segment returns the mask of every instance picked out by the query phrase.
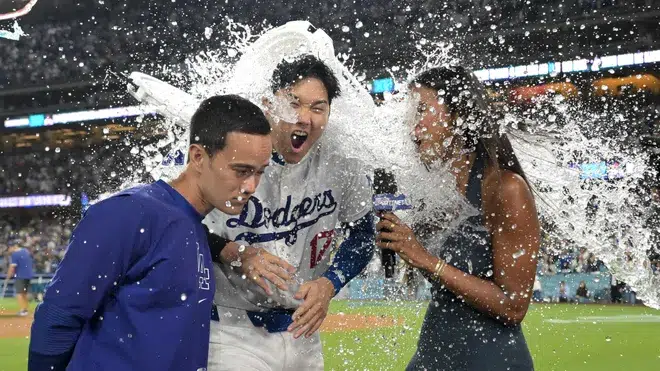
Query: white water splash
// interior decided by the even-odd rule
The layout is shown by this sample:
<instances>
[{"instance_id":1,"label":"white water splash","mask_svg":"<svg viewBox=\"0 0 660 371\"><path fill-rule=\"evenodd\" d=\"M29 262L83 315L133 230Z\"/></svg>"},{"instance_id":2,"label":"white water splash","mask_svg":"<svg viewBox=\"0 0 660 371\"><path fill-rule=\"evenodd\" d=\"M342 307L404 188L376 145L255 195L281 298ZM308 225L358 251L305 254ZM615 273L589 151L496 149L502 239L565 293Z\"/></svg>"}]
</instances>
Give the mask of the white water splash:
<instances>
[{"instance_id":1,"label":"white water splash","mask_svg":"<svg viewBox=\"0 0 660 371\"><path fill-rule=\"evenodd\" d=\"M229 30L234 40L228 44L237 52L238 60L234 61L221 51L201 54L188 60L189 74L171 74L172 80L188 83L191 87L187 93L152 78L145 78L139 74L131 74L144 89L132 93L141 101L153 107L169 120L168 126L188 121L197 105L203 98L218 94L239 94L265 109L262 103L264 97L276 103L271 87L272 72L282 60L292 60L306 54L314 55L328 65L338 78L342 91L341 95L333 100L330 120L320 143L324 149L341 153L347 157L360 159L365 165L365 171L372 174L375 167L387 169L395 174L401 192L426 205L424 211L413 213L410 222L435 220L439 224L439 215L448 220L447 215L453 215L452 225L456 225L455 218L471 216L473 211L456 190L454 177L447 171L436 169L429 171L419 160L409 134L411 128L402 124L410 112L412 103L408 100L393 101L377 110L371 97L359 78L335 57L332 41L323 31L307 32L311 25L307 22L291 22L284 26L269 30L259 35L254 34L249 27L230 22ZM182 169L166 169L160 165L150 168L151 173L162 177L173 176ZM177 148L185 148L187 133L183 132ZM146 152L153 152L153 147Z\"/></svg>"},{"instance_id":2,"label":"white water splash","mask_svg":"<svg viewBox=\"0 0 660 371\"><path fill-rule=\"evenodd\" d=\"M644 226L648 210L644 198L639 195L639 185L654 171L648 167L648 154L629 146L624 146L620 138L589 138L584 135L585 131L598 127L597 117L577 102L568 103L558 97L549 102L539 102L539 106L549 103L562 115L563 124L557 124L554 120L529 122L529 128L524 131L516 129L514 124L523 121L520 117L508 116L504 126L523 168L535 191L540 214L548 226L545 231L549 236L572 241L576 247L585 247L599 259L603 261L613 275L633 288L646 305L660 309L660 277L653 274L646 251L654 246L650 229ZM602 162L608 160L619 160L624 166L622 178L614 180L582 180L578 169L571 168L571 164Z\"/></svg>"},{"instance_id":3,"label":"white water splash","mask_svg":"<svg viewBox=\"0 0 660 371\"><path fill-rule=\"evenodd\" d=\"M423 201L425 208L420 212L413 213L408 221L412 223L433 222L440 230L433 236L434 246L440 246L446 237L461 221L477 212L456 192L455 179L445 165L429 170L421 164L410 137L410 126L405 124L413 115L413 103L403 91L396 99L387 99L384 106L376 108L366 89L350 70L335 57L332 42L324 33L304 33L309 26L308 22L298 22L257 34L253 33L249 27L230 22L229 29L232 36L227 49L201 54L189 59L187 73L170 73L171 80L190 86L188 93L169 86L164 89L153 89L151 99L141 96L142 101L154 106L168 119L166 127L174 133L163 144L186 152L188 135L185 127L200 100L216 94L238 94L261 106L264 97L275 101L270 89L272 72L280 61L311 53L325 62L338 76L343 94L333 101L331 118L321 143L326 148L364 161L370 172L375 166L392 171L396 176L400 191L409 195L419 204ZM556 119L533 119L529 130L519 130L516 125L526 120L510 114L505 118L503 130L508 134L525 171L536 192L538 208L542 218L550 224L549 234L571 239L577 245L586 247L605 263L617 278L628 283L649 306L660 308L660 282L651 272L645 252L651 246L650 231L642 227L645 208L634 192L647 167L645 154L615 150L621 147L606 139L588 139L582 134L581 125L590 121L586 110L574 109L564 101L551 102L565 118L560 126ZM630 171L618 182L595 181L587 183L581 180L579 171L569 168L569 162L586 162L612 158L622 159ZM420 50L430 49L425 60L411 66L407 72L411 76L428 67L456 63L449 56L452 48L451 44L436 44L426 41L420 44ZM146 167L155 178L176 176L181 167L163 167L158 146L144 148L142 153ZM595 195L601 205L595 212L588 206Z\"/></svg>"}]
</instances>

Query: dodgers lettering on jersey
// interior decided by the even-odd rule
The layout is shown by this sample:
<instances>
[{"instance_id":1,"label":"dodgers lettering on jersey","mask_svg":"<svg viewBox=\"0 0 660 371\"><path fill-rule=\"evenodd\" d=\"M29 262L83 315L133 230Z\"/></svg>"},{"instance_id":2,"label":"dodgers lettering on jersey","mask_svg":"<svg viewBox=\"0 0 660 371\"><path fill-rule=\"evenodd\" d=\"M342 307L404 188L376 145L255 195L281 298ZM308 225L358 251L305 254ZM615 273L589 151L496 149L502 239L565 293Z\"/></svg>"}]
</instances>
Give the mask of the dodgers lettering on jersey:
<instances>
[{"instance_id":1,"label":"dodgers lettering on jersey","mask_svg":"<svg viewBox=\"0 0 660 371\"><path fill-rule=\"evenodd\" d=\"M289 228L285 231L259 234L251 231L246 231L237 235L235 239L243 241L251 245L256 243L283 240L290 246L295 245L299 231L314 225L323 217L333 214L337 208L337 203L334 198L332 190L330 189L311 197L304 197L301 202L292 208L292 195L287 195L285 206L273 210L264 207L262 201L255 197L251 197L239 217L230 219L226 222L227 228L238 228L242 227L253 229L263 227L275 229ZM305 218L309 216L313 216L312 220Z\"/></svg>"},{"instance_id":2,"label":"dodgers lettering on jersey","mask_svg":"<svg viewBox=\"0 0 660 371\"><path fill-rule=\"evenodd\" d=\"M269 297L259 286L241 277L238 270L227 265L213 265L217 284L215 302L221 306L255 311L275 307L294 308L301 302L292 298L300 284L320 277L328 268L335 241L337 227L341 224L355 221L367 214L371 209L371 190L365 169L359 161L342 157L318 145L300 163L281 165L273 161L262 177L259 187L238 216L229 216L217 210L212 211L204 221L212 232L240 243L262 248L292 264L296 269L296 283L284 293L271 284L274 294Z\"/></svg>"}]
</instances>

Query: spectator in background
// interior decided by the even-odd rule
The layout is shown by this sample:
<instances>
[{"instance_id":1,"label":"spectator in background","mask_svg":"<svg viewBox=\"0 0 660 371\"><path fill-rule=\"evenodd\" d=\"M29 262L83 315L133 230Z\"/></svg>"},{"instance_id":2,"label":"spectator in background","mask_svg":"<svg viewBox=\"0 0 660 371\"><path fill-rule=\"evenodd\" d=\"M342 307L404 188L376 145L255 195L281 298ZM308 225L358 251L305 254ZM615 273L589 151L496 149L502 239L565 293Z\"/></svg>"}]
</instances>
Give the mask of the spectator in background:
<instances>
[{"instance_id":1,"label":"spectator in background","mask_svg":"<svg viewBox=\"0 0 660 371\"><path fill-rule=\"evenodd\" d=\"M572 254L569 250L565 250L561 257L560 258L560 271L564 273L568 273L572 271L573 271L573 264L574 258Z\"/></svg>"},{"instance_id":2,"label":"spectator in background","mask_svg":"<svg viewBox=\"0 0 660 371\"><path fill-rule=\"evenodd\" d=\"M567 292L566 283L565 281L561 281L560 283L559 294L559 300L557 300L561 303L568 303L568 296Z\"/></svg>"},{"instance_id":3,"label":"spectator in background","mask_svg":"<svg viewBox=\"0 0 660 371\"><path fill-rule=\"evenodd\" d=\"M589 299L588 289L587 289L585 281L581 281L575 295L578 302L583 303L588 301Z\"/></svg>"},{"instance_id":4,"label":"spectator in background","mask_svg":"<svg viewBox=\"0 0 660 371\"><path fill-rule=\"evenodd\" d=\"M14 277L14 286L20 310L18 314L20 316L28 316L28 297L30 282L33 277L33 260L30 252L26 249L19 246L19 241L13 240L8 243L9 249L8 251L11 255L9 268L5 282L4 287L6 287L9 280Z\"/></svg>"},{"instance_id":5,"label":"spectator in background","mask_svg":"<svg viewBox=\"0 0 660 371\"><path fill-rule=\"evenodd\" d=\"M542 288L542 286L538 278L536 275L533 287L533 299L535 302L539 302L543 301Z\"/></svg>"},{"instance_id":6,"label":"spectator in background","mask_svg":"<svg viewBox=\"0 0 660 371\"><path fill-rule=\"evenodd\" d=\"M590 254L587 260L587 270L586 272L592 273L596 273L600 272L600 267L602 263L594 257L596 256L592 254Z\"/></svg>"}]
</instances>

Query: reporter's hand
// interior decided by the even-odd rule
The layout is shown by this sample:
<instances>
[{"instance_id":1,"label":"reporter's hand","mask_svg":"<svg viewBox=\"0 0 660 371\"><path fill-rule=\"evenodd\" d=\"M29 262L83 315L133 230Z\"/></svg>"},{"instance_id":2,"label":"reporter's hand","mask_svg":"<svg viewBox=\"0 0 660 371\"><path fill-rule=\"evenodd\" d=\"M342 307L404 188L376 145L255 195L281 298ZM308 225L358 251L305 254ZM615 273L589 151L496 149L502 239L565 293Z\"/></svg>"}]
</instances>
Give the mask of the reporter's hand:
<instances>
[{"instance_id":1,"label":"reporter's hand","mask_svg":"<svg viewBox=\"0 0 660 371\"><path fill-rule=\"evenodd\" d=\"M266 251L265 249L248 246L243 253L239 254L241 262L240 270L250 280L254 282L262 288L269 295L274 294L269 286L268 281L272 283L281 290L286 291L288 290L287 282L292 279L292 274L295 273L295 268L286 261Z\"/></svg>"},{"instance_id":2,"label":"reporter's hand","mask_svg":"<svg viewBox=\"0 0 660 371\"><path fill-rule=\"evenodd\" d=\"M303 333L307 339L319 329L327 315L330 303L335 294L335 288L331 281L324 277L317 279L303 284L295 295L295 299L305 299L292 316L294 322L289 326L288 331L294 333L294 338L299 338Z\"/></svg>"},{"instance_id":3,"label":"reporter's hand","mask_svg":"<svg viewBox=\"0 0 660 371\"><path fill-rule=\"evenodd\" d=\"M433 261L433 257L422 245L417 239L412 229L400 220L397 216L390 212L386 212L378 216L382 219L376 225L377 234L376 239L376 245L382 249L389 249L395 251L401 258L414 267L428 270L429 263Z\"/></svg>"}]
</instances>

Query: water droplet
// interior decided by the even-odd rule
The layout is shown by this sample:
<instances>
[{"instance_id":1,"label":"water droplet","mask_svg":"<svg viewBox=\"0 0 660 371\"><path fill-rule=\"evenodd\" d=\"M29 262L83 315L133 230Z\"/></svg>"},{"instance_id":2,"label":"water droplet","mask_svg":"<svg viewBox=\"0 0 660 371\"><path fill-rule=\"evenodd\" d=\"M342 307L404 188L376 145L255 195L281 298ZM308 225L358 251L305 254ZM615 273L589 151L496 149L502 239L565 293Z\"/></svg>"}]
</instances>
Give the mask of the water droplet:
<instances>
[{"instance_id":1,"label":"water droplet","mask_svg":"<svg viewBox=\"0 0 660 371\"><path fill-rule=\"evenodd\" d=\"M117 175L115 171L112 171L110 174L110 176L113 178L117 176L115 175Z\"/></svg>"},{"instance_id":2,"label":"water droplet","mask_svg":"<svg viewBox=\"0 0 660 371\"><path fill-rule=\"evenodd\" d=\"M56 147L55 149L55 153L60 153L61 150L60 147Z\"/></svg>"},{"instance_id":3,"label":"water droplet","mask_svg":"<svg viewBox=\"0 0 660 371\"><path fill-rule=\"evenodd\" d=\"M187 295L184 293L182 293L181 296L181 301L186 301L187 299Z\"/></svg>"},{"instance_id":4,"label":"water droplet","mask_svg":"<svg viewBox=\"0 0 660 371\"><path fill-rule=\"evenodd\" d=\"M370 37L370 33L369 32L365 32L364 35L365 38L369 38Z\"/></svg>"},{"instance_id":5,"label":"water droplet","mask_svg":"<svg viewBox=\"0 0 660 371\"><path fill-rule=\"evenodd\" d=\"M231 207L232 206L230 201L229 200L225 202L225 206L227 207Z\"/></svg>"},{"instance_id":6,"label":"water droplet","mask_svg":"<svg viewBox=\"0 0 660 371\"><path fill-rule=\"evenodd\" d=\"M140 233L144 233L145 229L144 231L144 228L141 228L140 231Z\"/></svg>"},{"instance_id":7,"label":"water droplet","mask_svg":"<svg viewBox=\"0 0 660 371\"><path fill-rule=\"evenodd\" d=\"M355 26L358 30L359 29L363 27L363 22L359 21L358 21Z\"/></svg>"},{"instance_id":8,"label":"water droplet","mask_svg":"<svg viewBox=\"0 0 660 371\"><path fill-rule=\"evenodd\" d=\"M204 35L206 39L210 39L212 35L213 31L212 28L208 27L206 27L204 33Z\"/></svg>"},{"instance_id":9,"label":"water droplet","mask_svg":"<svg viewBox=\"0 0 660 371\"><path fill-rule=\"evenodd\" d=\"M557 116L553 114L552 114L548 116L548 121L551 122L555 122L557 118Z\"/></svg>"},{"instance_id":10,"label":"water droplet","mask_svg":"<svg viewBox=\"0 0 660 371\"><path fill-rule=\"evenodd\" d=\"M129 333L127 336L128 338L132 338L133 336L133 335Z\"/></svg>"},{"instance_id":11,"label":"water droplet","mask_svg":"<svg viewBox=\"0 0 660 371\"><path fill-rule=\"evenodd\" d=\"M486 273L486 277L491 277L493 274L493 270L488 270Z\"/></svg>"},{"instance_id":12,"label":"water droplet","mask_svg":"<svg viewBox=\"0 0 660 371\"><path fill-rule=\"evenodd\" d=\"M605 339L606 342L611 342L611 340L612 340L610 336L607 336Z\"/></svg>"},{"instance_id":13,"label":"water droplet","mask_svg":"<svg viewBox=\"0 0 660 371\"><path fill-rule=\"evenodd\" d=\"M92 291L96 291L96 286L91 286Z\"/></svg>"},{"instance_id":14,"label":"water droplet","mask_svg":"<svg viewBox=\"0 0 660 371\"><path fill-rule=\"evenodd\" d=\"M236 57L237 53L238 53L235 49L229 48L227 51L227 55L232 58L235 57Z\"/></svg>"},{"instance_id":15,"label":"water droplet","mask_svg":"<svg viewBox=\"0 0 660 371\"><path fill-rule=\"evenodd\" d=\"M346 33L350 31L350 28L348 26L344 25L341 30L342 30L342 32Z\"/></svg>"}]
</instances>

